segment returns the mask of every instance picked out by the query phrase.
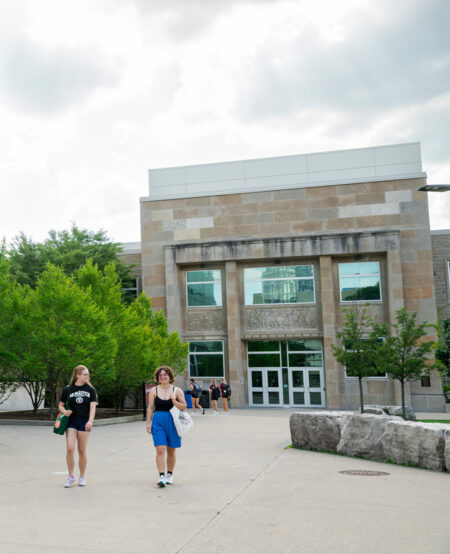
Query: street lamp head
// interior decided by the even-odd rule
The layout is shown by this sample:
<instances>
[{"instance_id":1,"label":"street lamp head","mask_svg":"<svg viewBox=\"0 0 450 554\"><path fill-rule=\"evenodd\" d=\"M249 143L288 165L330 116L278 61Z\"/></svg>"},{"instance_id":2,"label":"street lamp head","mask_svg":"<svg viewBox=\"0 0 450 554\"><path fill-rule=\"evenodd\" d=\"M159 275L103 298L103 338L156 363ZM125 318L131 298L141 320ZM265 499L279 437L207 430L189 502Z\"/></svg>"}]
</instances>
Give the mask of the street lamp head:
<instances>
[{"instance_id":1,"label":"street lamp head","mask_svg":"<svg viewBox=\"0 0 450 554\"><path fill-rule=\"evenodd\" d=\"M443 192L450 191L450 184L428 184L419 188L418 191L437 192Z\"/></svg>"}]
</instances>

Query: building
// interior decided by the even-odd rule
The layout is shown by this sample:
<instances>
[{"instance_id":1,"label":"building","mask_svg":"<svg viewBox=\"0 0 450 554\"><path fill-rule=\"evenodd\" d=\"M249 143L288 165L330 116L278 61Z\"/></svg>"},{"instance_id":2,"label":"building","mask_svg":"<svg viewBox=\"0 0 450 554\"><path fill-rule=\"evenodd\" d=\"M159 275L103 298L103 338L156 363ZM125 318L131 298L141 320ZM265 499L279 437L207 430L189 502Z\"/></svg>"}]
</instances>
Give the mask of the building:
<instances>
[{"instance_id":1,"label":"building","mask_svg":"<svg viewBox=\"0 0 450 554\"><path fill-rule=\"evenodd\" d=\"M359 405L358 383L333 358L331 347L342 324L342 307L368 302L371 315L379 321L392 322L399 307L418 312L419 321L436 322L432 248L426 192L416 190L425 184L419 142L350 150L149 170L149 196L141 199L141 241L142 287L151 298L153 307L164 309L171 330L176 330L190 345L189 362L182 387L191 375L209 385L209 378L224 376L233 388L233 406L285 406L351 409ZM429 379L407 385L407 403L419 411L444 411L441 377L435 370ZM384 375L364 379L366 403L399 404L399 386Z\"/></svg>"}]
</instances>

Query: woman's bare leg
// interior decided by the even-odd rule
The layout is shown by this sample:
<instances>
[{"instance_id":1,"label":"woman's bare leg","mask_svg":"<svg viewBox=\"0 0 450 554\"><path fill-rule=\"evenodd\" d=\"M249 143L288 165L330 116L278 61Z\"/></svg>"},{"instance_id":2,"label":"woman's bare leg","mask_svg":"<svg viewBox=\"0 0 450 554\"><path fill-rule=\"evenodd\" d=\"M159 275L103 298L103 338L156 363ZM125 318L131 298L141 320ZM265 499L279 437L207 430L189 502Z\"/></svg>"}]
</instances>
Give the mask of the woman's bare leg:
<instances>
[{"instance_id":1,"label":"woman's bare leg","mask_svg":"<svg viewBox=\"0 0 450 554\"><path fill-rule=\"evenodd\" d=\"M77 431L78 447L79 461L78 459L80 474L81 477L84 477L87 465L87 454L86 452L88 439L89 439L90 432Z\"/></svg>"},{"instance_id":2,"label":"woman's bare leg","mask_svg":"<svg viewBox=\"0 0 450 554\"><path fill-rule=\"evenodd\" d=\"M175 448L167 447L167 471L172 473L174 469L176 461L176 450Z\"/></svg>"},{"instance_id":3,"label":"woman's bare leg","mask_svg":"<svg viewBox=\"0 0 450 554\"><path fill-rule=\"evenodd\" d=\"M66 453L66 460L69 476L73 476L74 472L75 458L75 446L77 439L77 430L69 427L66 431L66 444L67 448Z\"/></svg>"},{"instance_id":4,"label":"woman's bare leg","mask_svg":"<svg viewBox=\"0 0 450 554\"><path fill-rule=\"evenodd\" d=\"M156 445L156 462L157 468L159 473L165 473L165 467L166 459L165 461L166 455L165 457L166 451L166 446L162 445L158 445L157 447Z\"/></svg>"}]
</instances>

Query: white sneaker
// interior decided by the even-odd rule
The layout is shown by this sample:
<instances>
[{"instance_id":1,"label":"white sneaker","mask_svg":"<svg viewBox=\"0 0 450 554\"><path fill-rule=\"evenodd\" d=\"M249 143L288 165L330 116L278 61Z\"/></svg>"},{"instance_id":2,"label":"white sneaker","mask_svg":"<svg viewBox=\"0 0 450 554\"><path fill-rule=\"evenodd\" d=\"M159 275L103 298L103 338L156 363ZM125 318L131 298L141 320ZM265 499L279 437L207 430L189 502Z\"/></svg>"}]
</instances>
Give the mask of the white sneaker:
<instances>
[{"instance_id":1,"label":"white sneaker","mask_svg":"<svg viewBox=\"0 0 450 554\"><path fill-rule=\"evenodd\" d=\"M166 483L166 479L164 475L160 475L159 479L157 483L158 487L162 488L165 487Z\"/></svg>"},{"instance_id":2,"label":"white sneaker","mask_svg":"<svg viewBox=\"0 0 450 554\"><path fill-rule=\"evenodd\" d=\"M65 488L69 488L70 487L74 484L75 480L74 476L69 476L66 481L64 485Z\"/></svg>"},{"instance_id":3,"label":"white sneaker","mask_svg":"<svg viewBox=\"0 0 450 554\"><path fill-rule=\"evenodd\" d=\"M86 486L87 482L86 484L86 479L84 477L80 476L79 481L79 486Z\"/></svg>"},{"instance_id":4,"label":"white sneaker","mask_svg":"<svg viewBox=\"0 0 450 554\"><path fill-rule=\"evenodd\" d=\"M171 474L167 474L165 480L165 484L168 485L172 485L173 483L173 475Z\"/></svg>"},{"instance_id":5,"label":"white sneaker","mask_svg":"<svg viewBox=\"0 0 450 554\"><path fill-rule=\"evenodd\" d=\"M217 415L215 416L219 415L219 412L218 411L214 411L214 415Z\"/></svg>"}]
</instances>

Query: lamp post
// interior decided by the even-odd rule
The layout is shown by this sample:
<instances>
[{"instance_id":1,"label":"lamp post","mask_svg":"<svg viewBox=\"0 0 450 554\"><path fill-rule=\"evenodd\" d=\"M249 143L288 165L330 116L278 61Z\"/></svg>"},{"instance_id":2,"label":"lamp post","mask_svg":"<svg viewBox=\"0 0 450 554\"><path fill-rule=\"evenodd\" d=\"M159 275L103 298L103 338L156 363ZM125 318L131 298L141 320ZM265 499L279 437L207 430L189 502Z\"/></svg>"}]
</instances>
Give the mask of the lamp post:
<instances>
[{"instance_id":1,"label":"lamp post","mask_svg":"<svg viewBox=\"0 0 450 554\"><path fill-rule=\"evenodd\" d=\"M427 184L417 189L418 191L435 192L443 192L450 191L450 184Z\"/></svg>"}]
</instances>

